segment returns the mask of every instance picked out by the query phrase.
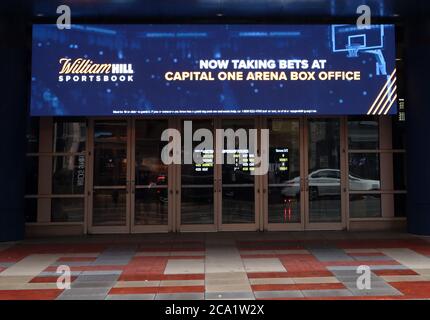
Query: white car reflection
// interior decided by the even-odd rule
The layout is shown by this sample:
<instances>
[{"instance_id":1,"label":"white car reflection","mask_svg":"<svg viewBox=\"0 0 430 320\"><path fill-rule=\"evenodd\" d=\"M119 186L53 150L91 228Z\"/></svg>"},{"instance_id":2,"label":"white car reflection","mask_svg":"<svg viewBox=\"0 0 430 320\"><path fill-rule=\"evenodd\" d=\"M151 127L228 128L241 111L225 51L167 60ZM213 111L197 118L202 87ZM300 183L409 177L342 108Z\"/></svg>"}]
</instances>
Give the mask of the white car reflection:
<instances>
[{"instance_id":1,"label":"white car reflection","mask_svg":"<svg viewBox=\"0 0 430 320\"><path fill-rule=\"evenodd\" d=\"M340 170L336 169L321 169L310 173L308 177L310 197L313 198L320 196L332 196L340 194ZM365 179L349 174L349 189L356 191L367 191L380 189L380 181L368 179ZM288 198L300 196L300 177L296 177L285 182L286 186L281 191L282 195Z\"/></svg>"}]
</instances>

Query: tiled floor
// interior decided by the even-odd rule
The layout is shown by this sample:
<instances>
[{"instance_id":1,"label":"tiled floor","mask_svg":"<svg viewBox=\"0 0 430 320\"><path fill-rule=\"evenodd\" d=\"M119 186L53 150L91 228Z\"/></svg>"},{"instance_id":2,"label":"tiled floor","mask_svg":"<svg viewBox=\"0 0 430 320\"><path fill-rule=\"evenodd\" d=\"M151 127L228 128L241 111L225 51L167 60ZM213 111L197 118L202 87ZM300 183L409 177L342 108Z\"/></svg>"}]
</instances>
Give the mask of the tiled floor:
<instances>
[{"instance_id":1,"label":"tiled floor","mask_svg":"<svg viewBox=\"0 0 430 320\"><path fill-rule=\"evenodd\" d=\"M210 233L168 234L121 236L90 236L86 237L28 240L18 243L0 243L0 299L205 299L430 299L430 239L397 233L298 232L270 233ZM371 289L357 289L357 266L368 265L371 270ZM57 288L57 267L67 265L71 270L71 289L61 290Z\"/></svg>"}]
</instances>

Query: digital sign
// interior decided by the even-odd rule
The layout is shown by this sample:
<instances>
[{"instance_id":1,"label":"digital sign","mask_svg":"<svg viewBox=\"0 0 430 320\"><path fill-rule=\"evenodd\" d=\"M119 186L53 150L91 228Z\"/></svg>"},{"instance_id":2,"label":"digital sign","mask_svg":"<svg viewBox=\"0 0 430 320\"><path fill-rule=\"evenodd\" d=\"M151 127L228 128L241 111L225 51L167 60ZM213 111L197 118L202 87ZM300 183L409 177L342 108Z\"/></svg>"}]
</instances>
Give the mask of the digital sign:
<instances>
[{"instance_id":1,"label":"digital sign","mask_svg":"<svg viewBox=\"0 0 430 320\"><path fill-rule=\"evenodd\" d=\"M198 172L209 172L214 166L214 150L209 150L201 149L203 150L198 149L194 149L194 152L200 156L203 162L199 163L195 163L195 171Z\"/></svg>"},{"instance_id":2,"label":"digital sign","mask_svg":"<svg viewBox=\"0 0 430 320\"><path fill-rule=\"evenodd\" d=\"M278 170L284 173L288 173L288 163L289 161L288 156L288 152L289 152L288 148L275 148L275 152L276 156L275 162L277 166Z\"/></svg>"},{"instance_id":3,"label":"digital sign","mask_svg":"<svg viewBox=\"0 0 430 320\"><path fill-rule=\"evenodd\" d=\"M238 171L240 171L250 173L250 172L255 170L255 156L247 149L227 149L222 151L225 154L231 154L233 157L234 161L233 168L233 172Z\"/></svg>"},{"instance_id":4,"label":"digital sign","mask_svg":"<svg viewBox=\"0 0 430 320\"><path fill-rule=\"evenodd\" d=\"M394 25L375 25L362 29L354 25L259 25L243 24L221 25L72 25L71 29L60 30L54 25L33 25L32 63L31 116L137 116L176 115L180 116L207 115L326 115L397 114Z\"/></svg>"}]
</instances>

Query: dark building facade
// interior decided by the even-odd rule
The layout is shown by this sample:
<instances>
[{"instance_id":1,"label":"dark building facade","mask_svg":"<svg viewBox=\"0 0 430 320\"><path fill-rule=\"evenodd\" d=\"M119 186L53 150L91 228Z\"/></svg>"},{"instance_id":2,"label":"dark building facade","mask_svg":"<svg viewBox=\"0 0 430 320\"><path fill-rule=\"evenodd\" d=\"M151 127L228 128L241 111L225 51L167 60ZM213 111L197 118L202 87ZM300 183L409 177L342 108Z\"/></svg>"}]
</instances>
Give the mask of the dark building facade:
<instances>
[{"instance_id":1,"label":"dark building facade","mask_svg":"<svg viewBox=\"0 0 430 320\"><path fill-rule=\"evenodd\" d=\"M0 240L5 241L37 236L113 233L180 232L195 231L287 231L314 230L403 230L418 234L430 234L428 207L430 189L425 185L430 172L426 165L426 128L427 102L426 59L430 47L428 18L394 7L378 16L377 23L396 24L397 112L392 115L302 115L258 114L254 116L232 115L178 116L114 116L56 115L30 116L32 74L31 59L35 52L32 48L32 22L54 23L53 19L39 20L29 8L21 19L2 17L2 60L3 134L1 169L4 180L1 205ZM160 140L161 133L169 127L185 134L184 121L193 121L192 133L203 127L214 133L217 129L269 129L269 168L266 174L254 176L244 170L245 166L211 163L204 169L194 164L164 164L161 160L161 150L167 143ZM352 23L352 13L336 15L335 11L315 14L313 18L292 12L276 19L277 24L303 23L307 25ZM243 11L248 17L239 19L234 8L223 8L232 17L203 17L202 22L220 24L242 22L266 25L271 24L248 11ZM162 16L137 17L130 14L110 22L129 24L133 23L166 22ZM171 20L183 25L187 23L187 18L203 9L197 6ZM82 7L80 22L102 24L110 21L102 18L86 18ZM343 12L348 11L339 4L332 4L331 8ZM303 12L312 10L302 6Z\"/></svg>"}]
</instances>

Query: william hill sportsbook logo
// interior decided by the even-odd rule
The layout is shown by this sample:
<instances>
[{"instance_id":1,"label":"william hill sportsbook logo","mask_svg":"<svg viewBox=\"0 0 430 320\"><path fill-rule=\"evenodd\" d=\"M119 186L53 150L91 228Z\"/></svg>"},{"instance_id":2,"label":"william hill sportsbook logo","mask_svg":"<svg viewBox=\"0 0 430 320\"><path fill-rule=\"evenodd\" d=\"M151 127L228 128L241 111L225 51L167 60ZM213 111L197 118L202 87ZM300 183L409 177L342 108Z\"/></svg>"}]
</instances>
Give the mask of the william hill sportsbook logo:
<instances>
[{"instance_id":1,"label":"william hill sportsbook logo","mask_svg":"<svg viewBox=\"0 0 430 320\"><path fill-rule=\"evenodd\" d=\"M89 59L84 59L80 58L76 59L64 58L59 59L60 69L58 79L59 82L132 82L134 72L132 64L122 64L100 63L96 63Z\"/></svg>"}]
</instances>

